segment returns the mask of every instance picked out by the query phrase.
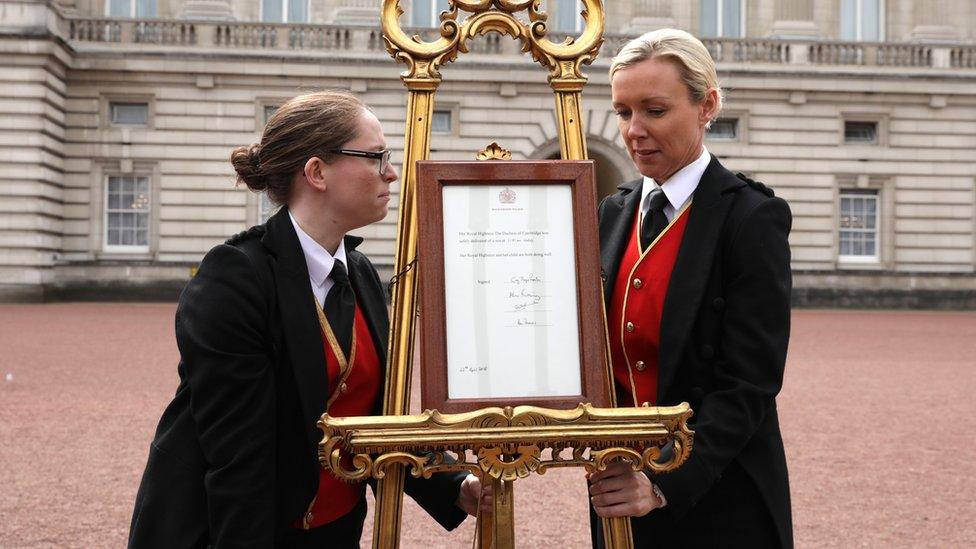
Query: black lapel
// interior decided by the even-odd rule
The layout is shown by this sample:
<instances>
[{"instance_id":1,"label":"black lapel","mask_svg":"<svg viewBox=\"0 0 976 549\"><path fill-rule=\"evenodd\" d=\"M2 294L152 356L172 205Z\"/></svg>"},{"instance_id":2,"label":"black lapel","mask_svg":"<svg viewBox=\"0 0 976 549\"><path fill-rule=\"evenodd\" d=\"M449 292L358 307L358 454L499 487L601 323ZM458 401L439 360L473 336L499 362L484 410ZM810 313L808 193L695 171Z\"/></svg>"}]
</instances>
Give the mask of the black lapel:
<instances>
[{"instance_id":1,"label":"black lapel","mask_svg":"<svg viewBox=\"0 0 976 549\"><path fill-rule=\"evenodd\" d=\"M613 288L616 280L619 264L630 235L640 198L643 179L637 179L617 186L620 192L607 198L600 213L599 225L601 264L604 277L603 283L605 303L606 307L610 307Z\"/></svg>"},{"instance_id":2,"label":"black lapel","mask_svg":"<svg viewBox=\"0 0 976 549\"><path fill-rule=\"evenodd\" d=\"M725 169L713 155L695 191L686 227L671 276L662 314L659 359L658 399L664 396L674 378L702 299L719 243L722 228L732 203L734 194L729 192L745 184Z\"/></svg>"},{"instance_id":3,"label":"black lapel","mask_svg":"<svg viewBox=\"0 0 976 549\"><path fill-rule=\"evenodd\" d=\"M385 371L389 324L385 301L382 290L366 259L354 249L363 241L362 237L346 236L345 243L347 258L350 265L350 281L361 309L370 331L379 359L381 371Z\"/></svg>"},{"instance_id":4,"label":"black lapel","mask_svg":"<svg viewBox=\"0 0 976 549\"><path fill-rule=\"evenodd\" d=\"M286 206L267 221L267 230L262 242L276 258L274 266L280 317L285 345L294 375L304 416L306 433L311 443L316 446L320 442L321 433L315 425L325 411L328 398L328 379L321 332L305 259L299 240L289 217Z\"/></svg>"}]
</instances>

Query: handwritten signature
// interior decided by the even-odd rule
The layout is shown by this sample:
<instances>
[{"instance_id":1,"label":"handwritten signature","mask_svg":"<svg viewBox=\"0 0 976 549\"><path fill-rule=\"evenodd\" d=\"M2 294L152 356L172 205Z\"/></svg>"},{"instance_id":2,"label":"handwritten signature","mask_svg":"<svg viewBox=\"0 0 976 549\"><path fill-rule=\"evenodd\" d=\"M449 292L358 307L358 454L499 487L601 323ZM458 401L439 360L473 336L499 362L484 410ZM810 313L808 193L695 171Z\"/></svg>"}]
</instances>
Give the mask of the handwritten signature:
<instances>
[{"instance_id":1,"label":"handwritten signature","mask_svg":"<svg viewBox=\"0 0 976 549\"><path fill-rule=\"evenodd\" d=\"M517 285L523 284L538 283L542 283L543 279L537 275L533 274L523 276L514 276L510 278L510 283Z\"/></svg>"},{"instance_id":2,"label":"handwritten signature","mask_svg":"<svg viewBox=\"0 0 976 549\"><path fill-rule=\"evenodd\" d=\"M516 311L520 311L538 304L542 301L542 296L534 296L527 299L513 304L513 309Z\"/></svg>"}]
</instances>

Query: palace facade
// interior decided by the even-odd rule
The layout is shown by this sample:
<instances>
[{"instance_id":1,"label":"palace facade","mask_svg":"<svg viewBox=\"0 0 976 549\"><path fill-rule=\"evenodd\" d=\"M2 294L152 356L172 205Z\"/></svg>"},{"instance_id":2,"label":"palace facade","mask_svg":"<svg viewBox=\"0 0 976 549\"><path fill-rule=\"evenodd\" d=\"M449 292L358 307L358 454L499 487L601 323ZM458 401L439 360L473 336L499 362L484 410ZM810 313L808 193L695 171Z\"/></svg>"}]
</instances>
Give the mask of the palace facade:
<instances>
[{"instance_id":1,"label":"palace facade","mask_svg":"<svg viewBox=\"0 0 976 549\"><path fill-rule=\"evenodd\" d=\"M266 198L236 187L228 156L232 148L257 141L265 119L283 100L303 91L325 88L350 89L375 108L397 160L402 159L406 91L398 77L402 69L385 51L379 26L379 0L0 0L0 300L174 298L206 251L230 235L263 220L274 210ZM647 30L674 26L702 37L717 61L728 104L705 143L729 167L768 184L791 204L795 219L791 239L796 302L811 305L976 307L976 4L969 0L616 0L606 2L606 39L599 59L585 69L584 121L590 155L596 162L601 196L637 175L617 134L607 75L610 58L626 40ZM472 51L444 68L433 117L432 159L469 159L493 140L513 152L514 159L555 158L559 152L554 98L543 71L506 36L480 36ZM365 250L387 277L392 271L397 214L394 207L386 221L361 231ZM403 24L431 37L446 0L404 0ZM577 0L544 0L551 34L562 39L581 27Z\"/></svg>"}]
</instances>

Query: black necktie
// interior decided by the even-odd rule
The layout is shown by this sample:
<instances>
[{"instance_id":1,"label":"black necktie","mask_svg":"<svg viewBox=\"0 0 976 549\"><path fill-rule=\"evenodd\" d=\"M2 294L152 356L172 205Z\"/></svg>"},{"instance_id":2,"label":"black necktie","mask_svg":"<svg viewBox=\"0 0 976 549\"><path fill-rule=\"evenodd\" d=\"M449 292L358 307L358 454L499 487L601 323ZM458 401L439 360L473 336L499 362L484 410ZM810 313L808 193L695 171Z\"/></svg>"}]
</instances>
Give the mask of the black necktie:
<instances>
[{"instance_id":1,"label":"black necktie","mask_svg":"<svg viewBox=\"0 0 976 549\"><path fill-rule=\"evenodd\" d=\"M668 224L668 220L664 212L664 208L669 202L664 192L659 187L650 192L649 208L644 217L641 229L640 239L641 251L646 250L654 240L664 229Z\"/></svg>"},{"instance_id":2,"label":"black necktie","mask_svg":"<svg viewBox=\"0 0 976 549\"><path fill-rule=\"evenodd\" d=\"M336 259L330 275L334 283L325 300L324 313L345 357L349 358L355 313L355 297L350 283L345 265L340 260Z\"/></svg>"}]
</instances>

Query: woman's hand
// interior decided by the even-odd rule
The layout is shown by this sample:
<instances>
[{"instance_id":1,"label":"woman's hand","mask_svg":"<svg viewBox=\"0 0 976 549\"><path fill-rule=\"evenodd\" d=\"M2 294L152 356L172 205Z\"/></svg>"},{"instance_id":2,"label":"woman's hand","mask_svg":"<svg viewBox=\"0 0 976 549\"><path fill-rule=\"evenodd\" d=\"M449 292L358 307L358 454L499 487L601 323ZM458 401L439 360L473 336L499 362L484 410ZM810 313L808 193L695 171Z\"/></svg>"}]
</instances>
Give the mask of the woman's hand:
<instances>
[{"instance_id":1,"label":"woman's hand","mask_svg":"<svg viewBox=\"0 0 976 549\"><path fill-rule=\"evenodd\" d=\"M605 518L643 516L655 509L662 506L662 502L653 491L651 482L643 472L633 470L629 462L619 461L611 464L603 471L589 475L591 501L598 516Z\"/></svg>"},{"instance_id":2,"label":"woman's hand","mask_svg":"<svg viewBox=\"0 0 976 549\"><path fill-rule=\"evenodd\" d=\"M472 516L476 516L479 509L479 499L481 507L487 508L493 505L492 489L491 485L483 486L479 478L473 474L469 474L462 483L456 504L467 513Z\"/></svg>"}]
</instances>

